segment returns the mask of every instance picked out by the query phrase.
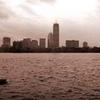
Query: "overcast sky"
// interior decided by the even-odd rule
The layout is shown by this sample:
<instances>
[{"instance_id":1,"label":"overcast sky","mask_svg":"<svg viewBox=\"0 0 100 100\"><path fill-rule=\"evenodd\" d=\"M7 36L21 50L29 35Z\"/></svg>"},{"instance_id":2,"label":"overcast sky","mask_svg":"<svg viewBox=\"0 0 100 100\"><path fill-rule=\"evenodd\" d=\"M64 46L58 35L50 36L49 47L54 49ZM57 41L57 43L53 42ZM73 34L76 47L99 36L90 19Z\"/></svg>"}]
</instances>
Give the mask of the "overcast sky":
<instances>
[{"instance_id":1,"label":"overcast sky","mask_svg":"<svg viewBox=\"0 0 100 100\"><path fill-rule=\"evenodd\" d=\"M0 0L0 41L4 36L8 36L12 38L12 40L19 40L26 37L39 40L39 38L44 37L46 38L49 32L52 32L52 29L53 23L57 21L60 25L60 39L61 45L64 45L65 44L65 40L70 39L80 40L80 44L82 44L83 41L85 41L89 42L89 45L92 46L97 45L95 46L100 46L100 1L98 0Z\"/></svg>"}]
</instances>

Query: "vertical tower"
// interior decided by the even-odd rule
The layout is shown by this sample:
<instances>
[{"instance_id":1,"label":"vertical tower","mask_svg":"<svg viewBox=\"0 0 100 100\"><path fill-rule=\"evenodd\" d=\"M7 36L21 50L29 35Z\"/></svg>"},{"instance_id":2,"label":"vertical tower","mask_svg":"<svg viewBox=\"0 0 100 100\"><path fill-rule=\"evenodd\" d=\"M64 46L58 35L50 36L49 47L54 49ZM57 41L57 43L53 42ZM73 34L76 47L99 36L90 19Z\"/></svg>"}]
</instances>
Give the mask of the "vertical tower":
<instances>
[{"instance_id":1,"label":"vertical tower","mask_svg":"<svg viewBox=\"0 0 100 100\"><path fill-rule=\"evenodd\" d=\"M53 35L54 34L50 33L48 35L48 48L53 48Z\"/></svg>"},{"instance_id":2,"label":"vertical tower","mask_svg":"<svg viewBox=\"0 0 100 100\"><path fill-rule=\"evenodd\" d=\"M53 44L54 48L58 48L59 46L59 24L58 23L54 23L53 28Z\"/></svg>"}]
</instances>

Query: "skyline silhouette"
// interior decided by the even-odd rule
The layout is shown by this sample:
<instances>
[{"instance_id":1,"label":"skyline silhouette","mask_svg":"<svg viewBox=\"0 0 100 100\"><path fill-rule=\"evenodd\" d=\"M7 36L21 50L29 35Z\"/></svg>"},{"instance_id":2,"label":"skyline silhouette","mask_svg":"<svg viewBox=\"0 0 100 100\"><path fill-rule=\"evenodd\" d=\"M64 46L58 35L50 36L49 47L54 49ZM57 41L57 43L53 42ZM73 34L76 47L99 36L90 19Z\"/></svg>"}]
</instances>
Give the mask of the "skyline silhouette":
<instances>
[{"instance_id":1,"label":"skyline silhouette","mask_svg":"<svg viewBox=\"0 0 100 100\"><path fill-rule=\"evenodd\" d=\"M48 47L52 48L55 48L64 47L62 46L66 47L66 42L67 40L70 44L70 42L76 42L75 41L80 43L76 43L77 47L82 47L83 46L84 48L84 44L86 46L87 45L90 47L100 47L95 45L93 46L88 45L88 40L87 42L85 39L82 43L82 46L79 44L81 44L78 38L77 40L75 39L66 39L64 43L65 44L60 45L61 41L60 39L61 39L60 35L61 37L60 29L61 31L59 23L55 22L52 26L52 31L50 32L48 32L48 36L46 37L41 37L38 39L34 39L31 37L26 37L24 38L23 36L23 39L19 40L18 39L14 40L13 41L11 37L6 37L8 36L4 37L3 37L2 41L1 46L6 43L4 43L5 41L4 42L5 38L9 38L6 40L11 42L7 43L9 44L9 46L13 45L13 42L22 41L26 40L36 42L32 44L34 44L39 45L37 46L41 45L41 42L39 41L43 40L44 42L44 48L50 48ZM71 44L73 45L75 43ZM68 45L70 45L69 43ZM34 48L34 45L33 46Z\"/></svg>"},{"instance_id":2,"label":"skyline silhouette","mask_svg":"<svg viewBox=\"0 0 100 100\"><path fill-rule=\"evenodd\" d=\"M45 0L1 0L0 3L1 8L0 11L0 40L5 36L13 38L11 39L14 40L20 40L26 37L31 37L34 39L38 39L41 37L42 37L46 38L52 27L52 23L54 23L56 19L57 19L60 25L60 34L61 32L60 39L60 45L64 44L66 39L75 40L79 40L81 44L82 42L83 44L84 40L89 42L90 46L95 46L93 45L100 46L100 38L99 40L100 34L100 30L99 25L100 27L100 22L99 20L100 16L99 12L100 10L100 6L99 8L100 2L97 0L53 0L49 0L51 1Z\"/></svg>"},{"instance_id":3,"label":"skyline silhouette","mask_svg":"<svg viewBox=\"0 0 100 100\"><path fill-rule=\"evenodd\" d=\"M46 38L40 38L38 42L38 40L32 40L32 38L22 38L24 39L20 41L16 40L12 42L14 43L11 45L11 38L9 37L4 37L2 43L1 47L0 48L0 52L13 52L17 53L16 52L20 53L27 52L40 53L38 52L43 53L65 53L70 52L77 53L81 52L79 53L86 53L84 52L89 53L87 52L94 53L100 53L100 47L94 46L95 47L90 47L87 41L85 41L84 40L83 45L84 46L80 47L80 41L78 40L69 40L69 39L65 41L65 46L61 46L59 45L60 43L60 39L59 41L60 35L60 27L59 23L54 23L52 27L52 29L53 33L48 33L48 37Z\"/></svg>"}]
</instances>

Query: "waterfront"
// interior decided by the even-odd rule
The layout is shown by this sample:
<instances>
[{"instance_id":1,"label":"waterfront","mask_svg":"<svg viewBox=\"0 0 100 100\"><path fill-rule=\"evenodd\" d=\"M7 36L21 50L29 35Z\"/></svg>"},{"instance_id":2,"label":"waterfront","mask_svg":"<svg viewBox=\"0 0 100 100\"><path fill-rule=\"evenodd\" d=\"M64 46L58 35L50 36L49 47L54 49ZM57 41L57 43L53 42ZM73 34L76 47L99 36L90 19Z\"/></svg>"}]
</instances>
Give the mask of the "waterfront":
<instances>
[{"instance_id":1,"label":"waterfront","mask_svg":"<svg viewBox=\"0 0 100 100\"><path fill-rule=\"evenodd\" d=\"M29 54L22 53L16 54L18 53L11 53L5 54L1 53L0 56L0 77L3 78L7 78L9 83L7 85L1 86L0 87L0 100L100 100L100 54L96 53L81 53L64 53L66 54L60 53L49 53L51 54L45 53L39 53L34 54L28 53Z\"/></svg>"}]
</instances>

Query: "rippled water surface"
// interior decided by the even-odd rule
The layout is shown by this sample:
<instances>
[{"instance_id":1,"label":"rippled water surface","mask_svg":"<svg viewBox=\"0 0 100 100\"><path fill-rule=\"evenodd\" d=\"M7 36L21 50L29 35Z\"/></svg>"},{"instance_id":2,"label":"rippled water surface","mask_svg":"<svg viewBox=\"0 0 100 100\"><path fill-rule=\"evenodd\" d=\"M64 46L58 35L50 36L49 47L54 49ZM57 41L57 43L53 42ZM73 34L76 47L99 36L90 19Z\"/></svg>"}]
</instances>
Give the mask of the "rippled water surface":
<instances>
[{"instance_id":1,"label":"rippled water surface","mask_svg":"<svg viewBox=\"0 0 100 100\"><path fill-rule=\"evenodd\" d=\"M71 54L73 53L65 54L56 54L51 53L53 54L0 54L0 78L7 78L9 83L6 85L0 86L0 100L100 100L100 54Z\"/></svg>"}]
</instances>

